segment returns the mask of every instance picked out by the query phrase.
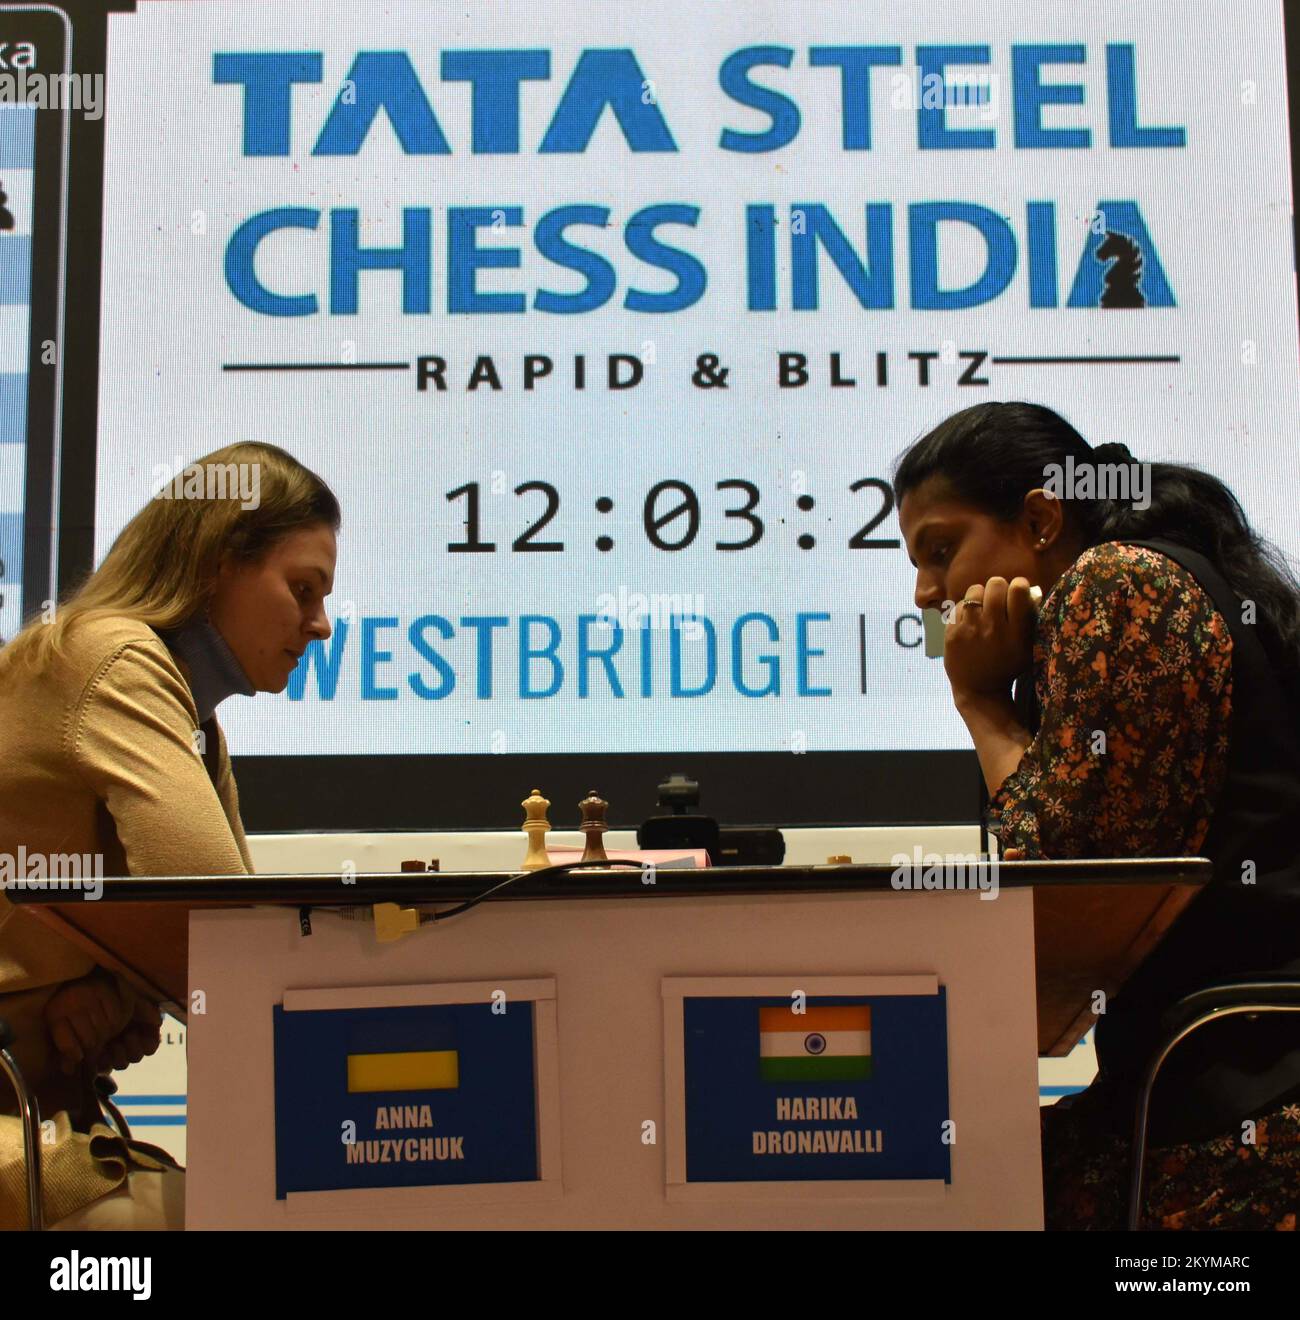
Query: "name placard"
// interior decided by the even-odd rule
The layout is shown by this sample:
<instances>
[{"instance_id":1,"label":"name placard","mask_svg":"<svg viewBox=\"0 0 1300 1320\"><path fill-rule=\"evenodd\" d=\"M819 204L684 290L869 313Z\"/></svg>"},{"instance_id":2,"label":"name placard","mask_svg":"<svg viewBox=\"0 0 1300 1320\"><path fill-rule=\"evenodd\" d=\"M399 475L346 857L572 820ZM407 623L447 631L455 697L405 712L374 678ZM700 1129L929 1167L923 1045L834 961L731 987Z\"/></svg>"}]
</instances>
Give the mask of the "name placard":
<instances>
[{"instance_id":1,"label":"name placard","mask_svg":"<svg viewBox=\"0 0 1300 1320\"><path fill-rule=\"evenodd\" d=\"M308 992L328 999L329 1007L299 1007L292 1002L274 1007L276 1157L276 1194L364 1188L536 1182L541 1176L537 1067L537 1002L484 983L473 986L429 988L441 999L450 991L466 996L463 1002L375 1003L366 990Z\"/></svg>"},{"instance_id":2,"label":"name placard","mask_svg":"<svg viewBox=\"0 0 1300 1320\"><path fill-rule=\"evenodd\" d=\"M670 1156L669 1180L683 1183L950 1182L953 1129L949 1107L946 999L934 977L673 979L664 983ZM825 993L826 981L861 989L859 993Z\"/></svg>"}]
</instances>

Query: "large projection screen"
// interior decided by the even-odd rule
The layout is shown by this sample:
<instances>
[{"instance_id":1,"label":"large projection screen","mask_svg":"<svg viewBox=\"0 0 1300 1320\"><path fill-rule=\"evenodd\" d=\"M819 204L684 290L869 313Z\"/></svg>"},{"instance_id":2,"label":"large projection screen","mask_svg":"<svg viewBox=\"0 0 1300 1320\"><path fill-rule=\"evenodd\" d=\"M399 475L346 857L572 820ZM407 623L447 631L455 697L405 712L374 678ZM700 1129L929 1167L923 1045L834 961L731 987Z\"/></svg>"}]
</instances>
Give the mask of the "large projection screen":
<instances>
[{"instance_id":1,"label":"large projection screen","mask_svg":"<svg viewBox=\"0 0 1300 1320\"><path fill-rule=\"evenodd\" d=\"M1093 443L1123 439L1138 458L1195 462L1227 480L1259 531L1296 553L1297 326L1283 6L1274 0L1176 5L753 3L210 3L150 3L108 18L94 559L179 466L238 439L285 447L329 481L344 507L330 640L312 646L284 694L232 699L220 712L242 779L270 788L291 767L304 803L264 824L508 823L548 764L608 791L635 770L639 812L664 771L695 767L731 819L972 818L976 775L939 663L927 659L888 481L900 450L947 414L979 400L1025 398L1057 408Z\"/></svg>"}]
</instances>

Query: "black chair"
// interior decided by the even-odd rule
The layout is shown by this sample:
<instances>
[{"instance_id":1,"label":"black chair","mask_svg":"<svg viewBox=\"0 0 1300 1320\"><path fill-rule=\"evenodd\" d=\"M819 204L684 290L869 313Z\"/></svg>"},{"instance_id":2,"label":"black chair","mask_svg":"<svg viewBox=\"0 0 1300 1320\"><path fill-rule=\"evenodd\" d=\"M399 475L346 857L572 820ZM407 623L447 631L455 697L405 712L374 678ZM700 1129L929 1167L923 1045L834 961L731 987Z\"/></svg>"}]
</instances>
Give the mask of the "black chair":
<instances>
[{"instance_id":1,"label":"black chair","mask_svg":"<svg viewBox=\"0 0 1300 1320\"><path fill-rule=\"evenodd\" d=\"M39 1107L35 1098L29 1092L17 1063L10 1051L15 1035L6 1020L0 1017L0 1068L8 1077L15 1091L23 1124L24 1156L27 1179L29 1229L38 1231L44 1228L44 1220L41 1175Z\"/></svg>"},{"instance_id":2,"label":"black chair","mask_svg":"<svg viewBox=\"0 0 1300 1320\"><path fill-rule=\"evenodd\" d=\"M1129 1231L1138 1231L1144 1205L1148 1125L1151 1096L1159 1071L1177 1045L1202 1026L1230 1016L1281 1013L1300 1013L1300 978L1287 977L1279 979L1254 979L1213 985L1183 998L1165 1015L1166 1039L1149 1064L1137 1101L1132 1154L1132 1168L1127 1226Z\"/></svg>"}]
</instances>

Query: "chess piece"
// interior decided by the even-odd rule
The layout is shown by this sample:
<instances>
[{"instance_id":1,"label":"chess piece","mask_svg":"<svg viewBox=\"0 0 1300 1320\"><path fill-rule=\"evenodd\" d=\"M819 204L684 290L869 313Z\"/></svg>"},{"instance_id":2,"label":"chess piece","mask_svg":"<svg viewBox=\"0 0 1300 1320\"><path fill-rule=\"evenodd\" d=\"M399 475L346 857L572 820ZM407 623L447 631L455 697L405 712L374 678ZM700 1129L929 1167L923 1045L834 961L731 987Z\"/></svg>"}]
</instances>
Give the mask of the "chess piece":
<instances>
[{"instance_id":1,"label":"chess piece","mask_svg":"<svg viewBox=\"0 0 1300 1320\"><path fill-rule=\"evenodd\" d=\"M596 790L592 789L587 797L580 802L581 819L580 828L585 837L585 848L581 861L586 862L609 861L601 837L607 829L606 814L608 803L597 795Z\"/></svg>"},{"instance_id":2,"label":"chess piece","mask_svg":"<svg viewBox=\"0 0 1300 1320\"><path fill-rule=\"evenodd\" d=\"M520 869L528 871L541 869L552 865L543 840L551 826L545 814L551 802L540 795L540 790L534 788L530 796L521 803L526 813L522 828L528 837L528 850Z\"/></svg>"},{"instance_id":3,"label":"chess piece","mask_svg":"<svg viewBox=\"0 0 1300 1320\"><path fill-rule=\"evenodd\" d=\"M0 183L0 231L8 231L16 228L15 218L7 206L8 196Z\"/></svg>"}]
</instances>

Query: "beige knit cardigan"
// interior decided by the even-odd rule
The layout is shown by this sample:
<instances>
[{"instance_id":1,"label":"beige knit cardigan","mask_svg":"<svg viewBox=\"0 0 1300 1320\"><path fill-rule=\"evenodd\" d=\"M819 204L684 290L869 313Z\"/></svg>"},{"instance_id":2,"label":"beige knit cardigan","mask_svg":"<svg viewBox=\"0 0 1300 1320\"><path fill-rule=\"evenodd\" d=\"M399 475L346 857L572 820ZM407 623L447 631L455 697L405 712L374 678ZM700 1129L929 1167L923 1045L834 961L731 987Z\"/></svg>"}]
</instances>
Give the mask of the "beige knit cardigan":
<instances>
[{"instance_id":1,"label":"beige knit cardigan","mask_svg":"<svg viewBox=\"0 0 1300 1320\"><path fill-rule=\"evenodd\" d=\"M252 868L225 741L214 718L202 730L217 745L204 756L198 714L183 665L150 627L128 617L75 622L66 633L66 654L35 673L18 664L0 675L0 854L8 854L11 874L24 847L29 869L33 855L99 854L104 875L248 874ZM39 1096L46 1130L42 1161L46 1220L52 1223L121 1185L130 1170L166 1167L155 1148L121 1139L102 1119L88 1071L73 1079L64 1078L43 1019L43 1007L60 984L92 970L93 958L0 894L0 1014L16 1029L16 1052ZM0 1228L24 1228L27 1218L21 1127L7 1081L0 1075Z\"/></svg>"}]
</instances>

